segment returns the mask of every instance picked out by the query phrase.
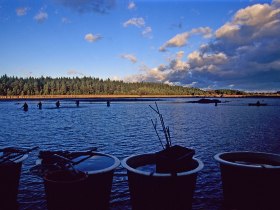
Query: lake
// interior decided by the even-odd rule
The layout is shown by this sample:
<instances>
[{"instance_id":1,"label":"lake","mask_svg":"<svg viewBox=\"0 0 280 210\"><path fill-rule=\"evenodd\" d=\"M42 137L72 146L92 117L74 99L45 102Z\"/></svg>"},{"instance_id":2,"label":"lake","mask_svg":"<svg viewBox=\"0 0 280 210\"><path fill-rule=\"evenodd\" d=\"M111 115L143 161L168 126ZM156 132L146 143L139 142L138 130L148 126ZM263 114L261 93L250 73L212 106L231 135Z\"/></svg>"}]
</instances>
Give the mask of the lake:
<instances>
[{"instance_id":1,"label":"lake","mask_svg":"<svg viewBox=\"0 0 280 210\"><path fill-rule=\"evenodd\" d=\"M42 111L37 108L38 101L33 100L27 101L29 109L26 113L20 108L24 101L0 101L0 148L11 146L19 146L28 147L39 146L41 150L84 150L90 147L98 147L98 152L114 155L121 160L126 157L135 154L158 152L161 146L151 123L151 119L156 119L156 114L149 107L156 100L165 120L165 124L169 126L173 143L195 149L197 158L201 159L205 165L204 169L198 174L197 184L194 198L193 209L202 209L215 210L221 209L222 199L222 193L219 166L214 160L213 156L218 153L228 151L242 151L246 150L264 152L276 153L280 154L280 99L270 98L221 98L222 103L217 106L213 104L194 104L185 102L199 99L183 98L159 99L112 101L110 108L103 101L80 100L80 107L76 109L75 100L60 100L62 108L54 109L56 100L42 100L43 106ZM39 151L34 151L24 163L21 178L18 200L20 204L20 209L46 209L46 205L42 179L30 174L29 170L35 163ZM121 209L119 210L131 209L126 172L121 166L115 171L110 205L112 210ZM248 103L254 103L258 100L269 105L260 107L248 106Z\"/></svg>"}]
</instances>

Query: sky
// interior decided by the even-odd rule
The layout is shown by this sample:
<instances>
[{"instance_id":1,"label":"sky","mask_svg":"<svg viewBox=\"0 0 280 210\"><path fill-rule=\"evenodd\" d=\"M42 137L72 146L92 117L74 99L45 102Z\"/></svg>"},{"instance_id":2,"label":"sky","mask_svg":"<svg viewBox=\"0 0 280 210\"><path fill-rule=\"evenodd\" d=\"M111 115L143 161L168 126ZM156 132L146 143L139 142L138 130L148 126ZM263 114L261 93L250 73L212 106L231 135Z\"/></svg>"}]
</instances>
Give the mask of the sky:
<instances>
[{"instance_id":1,"label":"sky","mask_svg":"<svg viewBox=\"0 0 280 210\"><path fill-rule=\"evenodd\" d=\"M0 75L24 77L39 77L43 76L58 77L82 77L87 76L131 82L157 82L188 87L195 87L207 90L212 89L235 89L247 91L280 91L280 0L134 0L0 0Z\"/></svg>"}]
</instances>

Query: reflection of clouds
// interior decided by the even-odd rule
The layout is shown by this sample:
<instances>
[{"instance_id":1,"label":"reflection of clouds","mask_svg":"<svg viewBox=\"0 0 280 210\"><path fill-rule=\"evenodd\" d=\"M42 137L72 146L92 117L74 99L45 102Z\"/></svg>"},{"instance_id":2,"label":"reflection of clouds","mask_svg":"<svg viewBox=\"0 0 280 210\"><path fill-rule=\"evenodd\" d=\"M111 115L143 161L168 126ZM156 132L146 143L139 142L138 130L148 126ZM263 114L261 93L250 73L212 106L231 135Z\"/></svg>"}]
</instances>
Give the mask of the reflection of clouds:
<instances>
[{"instance_id":1,"label":"reflection of clouds","mask_svg":"<svg viewBox=\"0 0 280 210\"><path fill-rule=\"evenodd\" d=\"M54 0L58 3L61 4L66 7L70 8L80 13L96 12L101 13L105 13L107 12L115 6L115 0Z\"/></svg>"},{"instance_id":2,"label":"reflection of clouds","mask_svg":"<svg viewBox=\"0 0 280 210\"><path fill-rule=\"evenodd\" d=\"M254 90L258 89L262 90L279 89L280 77L280 0L275 0L270 4L256 4L237 11L234 15L232 19L216 30L215 34L211 41L207 44L203 44L200 48L188 54L184 60L184 55L183 51L178 52L177 55L166 64L162 64L157 67L146 70L139 75L131 77L134 81L137 77L141 81L153 81L192 86L203 88L232 88ZM201 35L205 38L209 38L214 35L209 27L194 28L190 31L178 34L169 40L160 47L160 51L165 51L170 47L182 47L186 45L190 37L194 35Z\"/></svg>"}]
</instances>

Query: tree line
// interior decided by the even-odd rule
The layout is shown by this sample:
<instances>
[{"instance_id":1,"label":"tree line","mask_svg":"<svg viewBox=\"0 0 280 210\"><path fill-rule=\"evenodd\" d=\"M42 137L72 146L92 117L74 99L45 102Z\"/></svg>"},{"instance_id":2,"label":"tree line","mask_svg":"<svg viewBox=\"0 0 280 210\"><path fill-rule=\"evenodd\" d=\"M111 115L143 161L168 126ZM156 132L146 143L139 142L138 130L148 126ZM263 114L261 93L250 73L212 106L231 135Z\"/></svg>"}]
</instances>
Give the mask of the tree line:
<instances>
[{"instance_id":1,"label":"tree line","mask_svg":"<svg viewBox=\"0 0 280 210\"><path fill-rule=\"evenodd\" d=\"M54 78L48 77L43 77L37 78L32 77L24 78L4 75L0 77L0 95L5 96L21 96L44 95L203 95L207 93L207 92L197 88L177 86L171 86L166 84L160 83L142 82L132 83L128 83L121 81L116 81L108 79L105 80L97 78L91 77L81 77L83 78L75 77L71 78L65 77Z\"/></svg>"}]
</instances>

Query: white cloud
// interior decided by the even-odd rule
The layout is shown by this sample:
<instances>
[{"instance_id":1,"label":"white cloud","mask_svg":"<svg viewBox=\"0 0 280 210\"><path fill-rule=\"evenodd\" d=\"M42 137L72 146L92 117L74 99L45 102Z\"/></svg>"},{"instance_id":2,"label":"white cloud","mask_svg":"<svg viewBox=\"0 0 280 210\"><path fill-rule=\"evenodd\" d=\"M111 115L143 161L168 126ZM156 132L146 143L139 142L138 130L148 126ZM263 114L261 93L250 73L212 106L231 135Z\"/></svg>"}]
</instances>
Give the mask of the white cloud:
<instances>
[{"instance_id":1,"label":"white cloud","mask_svg":"<svg viewBox=\"0 0 280 210\"><path fill-rule=\"evenodd\" d=\"M132 1L128 3L128 9L131 10L135 9L136 8L136 4Z\"/></svg>"},{"instance_id":2,"label":"white cloud","mask_svg":"<svg viewBox=\"0 0 280 210\"><path fill-rule=\"evenodd\" d=\"M152 38L152 28L148 26L149 27L144 27L146 28L142 31L142 35L146 38Z\"/></svg>"},{"instance_id":3,"label":"white cloud","mask_svg":"<svg viewBox=\"0 0 280 210\"><path fill-rule=\"evenodd\" d=\"M46 21L48 18L48 14L47 13L43 11L39 11L34 17L34 18L38 23L42 23Z\"/></svg>"},{"instance_id":4,"label":"white cloud","mask_svg":"<svg viewBox=\"0 0 280 210\"><path fill-rule=\"evenodd\" d=\"M171 47L180 47L185 46L187 42L190 35L189 32L185 32L185 33L178 34L169 40L163 45L160 47L159 51L163 51L162 52L166 51L166 48Z\"/></svg>"},{"instance_id":5,"label":"white cloud","mask_svg":"<svg viewBox=\"0 0 280 210\"><path fill-rule=\"evenodd\" d=\"M177 60L181 60L182 59L184 55L184 51L181 51L177 52L176 56Z\"/></svg>"},{"instance_id":6,"label":"white cloud","mask_svg":"<svg viewBox=\"0 0 280 210\"><path fill-rule=\"evenodd\" d=\"M77 75L84 76L84 74L76 70L68 70L67 73L67 75L74 75L72 76Z\"/></svg>"},{"instance_id":7,"label":"white cloud","mask_svg":"<svg viewBox=\"0 0 280 210\"><path fill-rule=\"evenodd\" d=\"M120 56L122 57L120 58L126 59L132 62L132 63L136 63L137 61L137 59L134 55L130 54L124 54Z\"/></svg>"},{"instance_id":8,"label":"white cloud","mask_svg":"<svg viewBox=\"0 0 280 210\"><path fill-rule=\"evenodd\" d=\"M30 9L26 7L19 7L21 8L17 8L16 11L17 16L25 16L26 15L28 10Z\"/></svg>"},{"instance_id":9,"label":"white cloud","mask_svg":"<svg viewBox=\"0 0 280 210\"><path fill-rule=\"evenodd\" d=\"M208 27L200 27L198 28L192 29L190 33L192 35L200 35L200 34L205 38L211 38L212 36L212 29Z\"/></svg>"},{"instance_id":10,"label":"white cloud","mask_svg":"<svg viewBox=\"0 0 280 210\"><path fill-rule=\"evenodd\" d=\"M201 35L207 38L212 36L211 42L201 45L198 49L191 52L184 58L184 52L180 51L173 55L173 59L168 60L166 64L161 64L153 68L146 67L140 74L131 76L130 79L141 81L161 82L171 84L178 84L206 89L212 88L232 88L244 90L255 90L269 91L279 89L280 77L280 0L274 0L272 4L257 4L241 9L234 14L233 18L219 28L213 36L212 32L210 28L198 28L176 35L161 46L160 50L164 51L169 47L180 47L186 45L190 37L194 35Z\"/></svg>"},{"instance_id":11,"label":"white cloud","mask_svg":"<svg viewBox=\"0 0 280 210\"><path fill-rule=\"evenodd\" d=\"M132 18L123 23L123 26L126 27L131 26L129 25L134 26L141 28L139 27L144 27L145 25L145 20L141 17L139 18Z\"/></svg>"},{"instance_id":12,"label":"white cloud","mask_svg":"<svg viewBox=\"0 0 280 210\"><path fill-rule=\"evenodd\" d=\"M64 17L61 19L61 22L64 24L68 24L72 22L68 19L69 18Z\"/></svg>"},{"instance_id":13,"label":"white cloud","mask_svg":"<svg viewBox=\"0 0 280 210\"><path fill-rule=\"evenodd\" d=\"M191 30L190 32L186 32L182 33L176 35L165 43L159 48L159 51L163 51L162 52L166 51L166 48L173 47L181 47L185 46L188 42L188 39L193 35L203 35L204 38L210 38L212 35L212 30L208 27L199 27L201 28L196 28Z\"/></svg>"},{"instance_id":14,"label":"white cloud","mask_svg":"<svg viewBox=\"0 0 280 210\"><path fill-rule=\"evenodd\" d=\"M91 33L89 33L85 35L84 39L89 42L95 42L103 38L99 35L95 35Z\"/></svg>"},{"instance_id":15,"label":"white cloud","mask_svg":"<svg viewBox=\"0 0 280 210\"><path fill-rule=\"evenodd\" d=\"M272 5L276 7L280 7L280 0L273 0L272 3Z\"/></svg>"}]
</instances>

